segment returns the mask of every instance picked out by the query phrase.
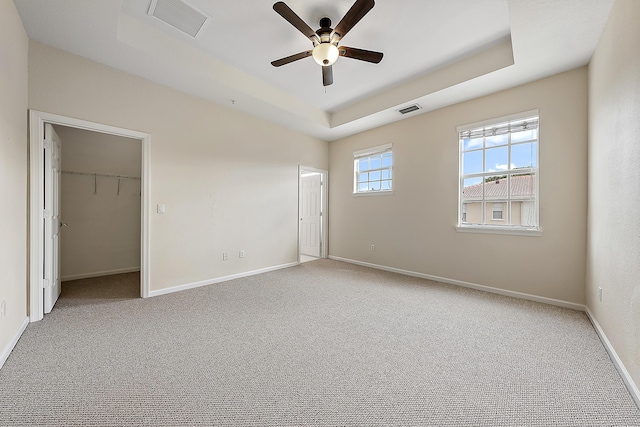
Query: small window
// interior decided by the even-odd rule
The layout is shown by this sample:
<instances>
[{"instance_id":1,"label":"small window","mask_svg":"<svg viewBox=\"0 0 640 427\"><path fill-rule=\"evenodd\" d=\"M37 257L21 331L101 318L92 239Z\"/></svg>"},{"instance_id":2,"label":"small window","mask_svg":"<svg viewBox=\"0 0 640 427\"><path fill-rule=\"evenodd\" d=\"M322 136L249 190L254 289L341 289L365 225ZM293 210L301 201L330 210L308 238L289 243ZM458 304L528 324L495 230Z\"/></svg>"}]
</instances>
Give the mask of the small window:
<instances>
[{"instance_id":1,"label":"small window","mask_svg":"<svg viewBox=\"0 0 640 427\"><path fill-rule=\"evenodd\" d=\"M504 204L502 203L493 203L492 206L492 219L495 220L503 220L503 214Z\"/></svg>"},{"instance_id":2,"label":"small window","mask_svg":"<svg viewBox=\"0 0 640 427\"><path fill-rule=\"evenodd\" d=\"M466 228L478 228L535 231L539 230L538 211L538 147L539 119L537 110L460 127L458 128L460 157L459 196L460 204L458 226Z\"/></svg>"},{"instance_id":3,"label":"small window","mask_svg":"<svg viewBox=\"0 0 640 427\"><path fill-rule=\"evenodd\" d=\"M354 194L371 194L387 192L391 192L393 188L393 182L392 171L393 161L392 144L386 145L358 151L354 153Z\"/></svg>"}]
</instances>

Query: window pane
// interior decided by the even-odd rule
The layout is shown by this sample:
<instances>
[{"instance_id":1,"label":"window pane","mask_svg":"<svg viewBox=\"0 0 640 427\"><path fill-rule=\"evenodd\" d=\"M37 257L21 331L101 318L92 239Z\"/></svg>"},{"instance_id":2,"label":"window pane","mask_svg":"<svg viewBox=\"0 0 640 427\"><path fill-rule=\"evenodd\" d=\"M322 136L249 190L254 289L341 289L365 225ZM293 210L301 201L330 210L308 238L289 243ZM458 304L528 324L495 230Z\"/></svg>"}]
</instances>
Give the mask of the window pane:
<instances>
[{"instance_id":1,"label":"window pane","mask_svg":"<svg viewBox=\"0 0 640 427\"><path fill-rule=\"evenodd\" d=\"M378 182L370 182L369 185L369 190L375 191L379 191L381 188L381 184L378 180Z\"/></svg>"},{"instance_id":2,"label":"window pane","mask_svg":"<svg viewBox=\"0 0 640 427\"><path fill-rule=\"evenodd\" d=\"M368 179L368 173L362 173L358 174L358 182L366 182Z\"/></svg>"},{"instance_id":3,"label":"window pane","mask_svg":"<svg viewBox=\"0 0 640 427\"><path fill-rule=\"evenodd\" d=\"M483 190L482 185L482 178L473 178L465 179L463 183L463 200L471 200L475 199L480 200L482 199L482 194Z\"/></svg>"},{"instance_id":4,"label":"window pane","mask_svg":"<svg viewBox=\"0 0 640 427\"><path fill-rule=\"evenodd\" d=\"M491 147L500 145L504 145L508 143L508 134L501 134L503 135L498 135L490 136L486 137L485 146L487 147Z\"/></svg>"},{"instance_id":5,"label":"window pane","mask_svg":"<svg viewBox=\"0 0 640 427\"><path fill-rule=\"evenodd\" d=\"M482 151L475 151L471 152L463 153L463 174L467 174L478 173L482 172Z\"/></svg>"},{"instance_id":6,"label":"window pane","mask_svg":"<svg viewBox=\"0 0 640 427\"><path fill-rule=\"evenodd\" d=\"M487 217L489 220L486 222L491 225L508 225L506 221L507 219L506 202L503 200L499 201L495 201L487 204Z\"/></svg>"},{"instance_id":7,"label":"window pane","mask_svg":"<svg viewBox=\"0 0 640 427\"><path fill-rule=\"evenodd\" d=\"M372 156L370 159L370 169L377 169L381 168L381 156Z\"/></svg>"},{"instance_id":8,"label":"window pane","mask_svg":"<svg viewBox=\"0 0 640 427\"><path fill-rule=\"evenodd\" d=\"M472 139L463 139L463 151L471 150L476 149L482 148L483 146L482 138L476 138Z\"/></svg>"},{"instance_id":9,"label":"window pane","mask_svg":"<svg viewBox=\"0 0 640 427\"><path fill-rule=\"evenodd\" d=\"M537 139L537 129L533 129L529 130L519 132L516 132L511 134L511 139L512 143L527 141Z\"/></svg>"},{"instance_id":10,"label":"window pane","mask_svg":"<svg viewBox=\"0 0 640 427\"><path fill-rule=\"evenodd\" d=\"M391 190L392 188L392 181L390 180L385 180L383 181L382 182L382 190Z\"/></svg>"},{"instance_id":11,"label":"window pane","mask_svg":"<svg viewBox=\"0 0 640 427\"><path fill-rule=\"evenodd\" d=\"M508 180L506 175L496 175L494 176L490 176L485 178L484 194L486 199L496 199L494 198L506 199L508 192Z\"/></svg>"},{"instance_id":12,"label":"window pane","mask_svg":"<svg viewBox=\"0 0 640 427\"><path fill-rule=\"evenodd\" d=\"M520 175L516 174L511 177L511 195L510 193L512 199L529 200L534 200L536 192L535 188L536 186L536 174L526 174Z\"/></svg>"},{"instance_id":13,"label":"window pane","mask_svg":"<svg viewBox=\"0 0 640 427\"><path fill-rule=\"evenodd\" d=\"M383 155L382 164L383 167L388 167L392 166L392 155L391 153L387 153Z\"/></svg>"},{"instance_id":14,"label":"window pane","mask_svg":"<svg viewBox=\"0 0 640 427\"><path fill-rule=\"evenodd\" d=\"M368 183L364 182L366 183L359 183L358 186L358 192L366 192L368 189Z\"/></svg>"},{"instance_id":15,"label":"window pane","mask_svg":"<svg viewBox=\"0 0 640 427\"><path fill-rule=\"evenodd\" d=\"M504 146L505 147L494 148L485 150L486 154L486 159L485 172L493 172L504 171L508 169L508 147Z\"/></svg>"},{"instance_id":16,"label":"window pane","mask_svg":"<svg viewBox=\"0 0 640 427\"><path fill-rule=\"evenodd\" d=\"M391 171L387 169L382 171L382 179L391 179Z\"/></svg>"},{"instance_id":17,"label":"window pane","mask_svg":"<svg viewBox=\"0 0 640 427\"><path fill-rule=\"evenodd\" d=\"M535 205L535 201L511 201L511 225L531 227L538 225L537 224Z\"/></svg>"},{"instance_id":18,"label":"window pane","mask_svg":"<svg viewBox=\"0 0 640 427\"><path fill-rule=\"evenodd\" d=\"M536 154L537 148L537 142L528 143L513 145L511 149L511 169L537 167L537 158Z\"/></svg>"},{"instance_id":19,"label":"window pane","mask_svg":"<svg viewBox=\"0 0 640 427\"><path fill-rule=\"evenodd\" d=\"M358 171L366 171L370 169L369 166L369 162L368 158L363 158L358 161Z\"/></svg>"},{"instance_id":20,"label":"window pane","mask_svg":"<svg viewBox=\"0 0 640 427\"><path fill-rule=\"evenodd\" d=\"M463 215L462 222L469 224L482 224L482 202L467 202L462 206L466 206L466 212L463 211Z\"/></svg>"},{"instance_id":21,"label":"window pane","mask_svg":"<svg viewBox=\"0 0 640 427\"><path fill-rule=\"evenodd\" d=\"M377 172L370 172L369 175L369 180L371 181L375 181L380 180L381 172L379 171L375 171Z\"/></svg>"}]
</instances>

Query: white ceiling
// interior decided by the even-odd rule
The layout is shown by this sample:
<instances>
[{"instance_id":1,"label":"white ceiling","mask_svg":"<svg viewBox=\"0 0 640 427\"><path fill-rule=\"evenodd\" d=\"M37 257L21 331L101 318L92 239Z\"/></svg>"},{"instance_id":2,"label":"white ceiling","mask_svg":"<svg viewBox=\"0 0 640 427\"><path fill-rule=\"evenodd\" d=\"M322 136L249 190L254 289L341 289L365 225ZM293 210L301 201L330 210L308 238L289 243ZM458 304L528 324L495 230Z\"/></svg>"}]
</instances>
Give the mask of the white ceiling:
<instances>
[{"instance_id":1,"label":"white ceiling","mask_svg":"<svg viewBox=\"0 0 640 427\"><path fill-rule=\"evenodd\" d=\"M14 0L30 38L168 86L329 141L449 105L528 82L587 64L599 38L614 0L378 0L375 6L344 38L341 45L384 52L380 65L341 57L334 66L334 85L323 88L320 66L308 58L277 68L269 64L273 60L310 49L312 43L272 9L273 0L188 0L189 4L211 16L196 39L147 14L151 0ZM321 17L327 16L336 24L356 0L286 0L287 5L315 30ZM415 102L423 108L405 117L395 110Z\"/></svg>"}]
</instances>

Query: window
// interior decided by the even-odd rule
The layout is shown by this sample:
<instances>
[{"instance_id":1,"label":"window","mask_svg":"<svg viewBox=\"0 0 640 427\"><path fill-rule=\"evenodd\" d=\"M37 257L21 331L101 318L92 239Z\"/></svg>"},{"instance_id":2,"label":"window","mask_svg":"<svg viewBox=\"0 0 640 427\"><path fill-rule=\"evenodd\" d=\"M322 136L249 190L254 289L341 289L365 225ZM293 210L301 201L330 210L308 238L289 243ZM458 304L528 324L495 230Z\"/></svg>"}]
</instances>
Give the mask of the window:
<instances>
[{"instance_id":1,"label":"window","mask_svg":"<svg viewBox=\"0 0 640 427\"><path fill-rule=\"evenodd\" d=\"M393 162L392 143L386 145L358 151L354 153L354 194L371 194L387 192L391 192L393 187L392 182L392 168Z\"/></svg>"},{"instance_id":2,"label":"window","mask_svg":"<svg viewBox=\"0 0 640 427\"><path fill-rule=\"evenodd\" d=\"M487 122L459 127L460 166L459 197L460 202L458 228L476 228L510 230L538 230L538 144L539 122L537 110L526 113L496 119Z\"/></svg>"},{"instance_id":3,"label":"window","mask_svg":"<svg viewBox=\"0 0 640 427\"><path fill-rule=\"evenodd\" d=\"M504 204L502 203L493 203L492 206L492 219L495 220L502 220L503 218L503 214Z\"/></svg>"}]
</instances>

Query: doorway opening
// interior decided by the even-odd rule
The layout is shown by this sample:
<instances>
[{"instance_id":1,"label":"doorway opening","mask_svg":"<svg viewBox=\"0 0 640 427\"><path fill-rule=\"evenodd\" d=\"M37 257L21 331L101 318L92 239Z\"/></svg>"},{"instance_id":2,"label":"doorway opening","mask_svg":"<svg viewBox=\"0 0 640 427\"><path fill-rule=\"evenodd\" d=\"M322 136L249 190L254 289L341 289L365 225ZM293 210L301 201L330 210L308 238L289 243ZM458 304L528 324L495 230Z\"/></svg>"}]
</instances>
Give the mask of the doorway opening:
<instances>
[{"instance_id":1,"label":"doorway opening","mask_svg":"<svg viewBox=\"0 0 640 427\"><path fill-rule=\"evenodd\" d=\"M60 230L66 228L63 211L59 217L59 196L62 177L66 172L69 177L73 176L87 181L83 185L92 187L93 193L90 197L94 197L97 193L100 182L103 191L108 191L110 186L119 197L127 192L136 191L138 211L132 213L138 217L139 223L133 226L139 237L139 244L135 246L139 253L140 287L139 295L144 298L149 296L149 158L150 138L149 134L42 112L30 110L29 174L30 180L29 213L29 316L31 322L41 320L46 312L50 311L60 292L60 282L64 273L60 268L59 243ZM63 151L57 150L57 160L51 147L62 145L58 136L54 136L57 130L69 129L74 132L89 132L101 136L127 138L136 142L141 152L139 159L139 176L117 174L101 173L97 170L91 172L66 170L59 160L64 158ZM101 274L117 273L117 269L107 270L91 273L77 271L67 275L67 279L89 277ZM67 271L74 270L66 265ZM137 186L134 190L131 183Z\"/></svg>"},{"instance_id":2,"label":"doorway opening","mask_svg":"<svg viewBox=\"0 0 640 427\"><path fill-rule=\"evenodd\" d=\"M327 230L328 219L327 215L328 185L328 172L310 167L299 166L299 218L298 261L302 263L328 257Z\"/></svg>"}]
</instances>

